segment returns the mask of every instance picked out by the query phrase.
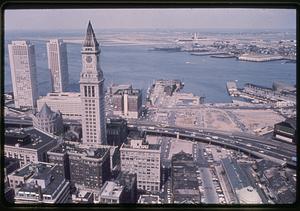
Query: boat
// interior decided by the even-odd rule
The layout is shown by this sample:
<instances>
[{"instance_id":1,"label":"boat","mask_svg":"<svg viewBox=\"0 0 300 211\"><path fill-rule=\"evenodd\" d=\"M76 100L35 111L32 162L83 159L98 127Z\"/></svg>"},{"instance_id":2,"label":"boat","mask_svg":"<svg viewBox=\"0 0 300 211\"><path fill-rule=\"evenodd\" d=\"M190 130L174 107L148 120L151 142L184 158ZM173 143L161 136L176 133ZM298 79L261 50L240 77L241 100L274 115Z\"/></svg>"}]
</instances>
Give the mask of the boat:
<instances>
[{"instance_id":1,"label":"boat","mask_svg":"<svg viewBox=\"0 0 300 211\"><path fill-rule=\"evenodd\" d=\"M236 56L228 54L221 54L219 55L212 55L209 57L216 58L236 58Z\"/></svg>"},{"instance_id":2,"label":"boat","mask_svg":"<svg viewBox=\"0 0 300 211\"><path fill-rule=\"evenodd\" d=\"M159 51L163 51L176 52L180 52L181 51L181 47L155 47L152 49L150 50Z\"/></svg>"}]
</instances>

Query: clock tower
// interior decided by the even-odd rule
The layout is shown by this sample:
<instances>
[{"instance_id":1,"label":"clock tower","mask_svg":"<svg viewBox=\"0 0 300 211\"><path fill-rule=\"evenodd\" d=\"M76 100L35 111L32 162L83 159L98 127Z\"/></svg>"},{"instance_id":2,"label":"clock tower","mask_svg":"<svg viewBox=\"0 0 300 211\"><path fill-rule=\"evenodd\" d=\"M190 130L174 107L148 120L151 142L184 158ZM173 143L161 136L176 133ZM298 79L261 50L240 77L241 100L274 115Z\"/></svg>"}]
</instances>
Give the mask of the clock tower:
<instances>
[{"instance_id":1,"label":"clock tower","mask_svg":"<svg viewBox=\"0 0 300 211\"><path fill-rule=\"evenodd\" d=\"M106 127L105 112L104 87L104 82L103 73L100 66L100 48L93 29L91 24L89 21L86 34L85 39L83 43L81 54L82 54L82 69L80 77L80 89L82 108L82 132L83 144L87 146L96 146L103 145L107 144L106 137Z\"/></svg>"}]
</instances>

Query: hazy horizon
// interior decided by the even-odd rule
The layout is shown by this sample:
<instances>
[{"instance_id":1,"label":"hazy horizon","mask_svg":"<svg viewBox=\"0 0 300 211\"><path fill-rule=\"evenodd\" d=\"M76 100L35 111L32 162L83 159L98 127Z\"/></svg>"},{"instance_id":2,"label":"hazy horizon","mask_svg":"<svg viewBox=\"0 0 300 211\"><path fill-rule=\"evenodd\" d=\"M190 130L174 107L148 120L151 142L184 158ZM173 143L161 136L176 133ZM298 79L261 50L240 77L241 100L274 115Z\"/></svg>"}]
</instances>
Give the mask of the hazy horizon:
<instances>
[{"instance_id":1,"label":"hazy horizon","mask_svg":"<svg viewBox=\"0 0 300 211\"><path fill-rule=\"evenodd\" d=\"M243 28L174 28L170 29L162 28L116 28L95 28L94 26L94 30L99 30L110 31L108 30L115 31L132 31L136 30L141 31L176 31L176 30L180 31L184 30L189 31L193 30L208 31L206 32L213 31L219 31L221 30L225 32L230 31L234 31L238 30L245 31L271 31L273 32L285 30L293 31L296 29L292 28L263 28L265 29L259 28L253 28L249 29ZM9 32L14 31L40 31L61 31L61 29L4 29ZM65 31L81 31L86 30L82 28L78 28L76 29L68 29Z\"/></svg>"},{"instance_id":2,"label":"hazy horizon","mask_svg":"<svg viewBox=\"0 0 300 211\"><path fill-rule=\"evenodd\" d=\"M187 8L175 9L166 8L164 9L53 9L5 10L4 18L5 24L5 30L11 31L16 30L20 31L35 30L85 30L89 19L92 22L94 29L103 30L132 30L136 29L143 30L165 30L188 29L208 29L212 30L216 29L223 30L237 29L246 30L281 30L288 29L292 30L296 29L296 9L256 9L224 8L220 9L212 8L195 8L191 9Z\"/></svg>"}]
</instances>

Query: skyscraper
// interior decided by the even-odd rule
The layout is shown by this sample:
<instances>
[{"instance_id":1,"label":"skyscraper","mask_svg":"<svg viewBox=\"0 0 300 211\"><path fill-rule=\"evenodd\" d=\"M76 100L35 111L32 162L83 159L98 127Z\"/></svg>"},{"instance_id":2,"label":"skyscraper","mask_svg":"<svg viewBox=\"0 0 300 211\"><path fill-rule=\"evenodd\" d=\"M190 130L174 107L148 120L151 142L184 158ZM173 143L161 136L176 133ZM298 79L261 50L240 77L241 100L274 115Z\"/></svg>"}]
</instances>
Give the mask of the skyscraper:
<instances>
[{"instance_id":1,"label":"skyscraper","mask_svg":"<svg viewBox=\"0 0 300 211\"><path fill-rule=\"evenodd\" d=\"M80 77L80 88L82 107L82 122L83 140L83 144L90 146L95 146L103 144L107 144L106 137L105 109L104 96L104 89L103 91L104 82L103 73L100 67L100 58L99 60L100 52L99 44L97 41L94 31L90 22L89 21L88 25L85 39L83 43L82 52L82 71Z\"/></svg>"},{"instance_id":2,"label":"skyscraper","mask_svg":"<svg viewBox=\"0 0 300 211\"><path fill-rule=\"evenodd\" d=\"M52 90L52 92L63 92L67 91L68 82L69 80L68 73L67 52L66 45L62 40L58 39L54 39L47 42L48 67L50 71Z\"/></svg>"},{"instance_id":3,"label":"skyscraper","mask_svg":"<svg viewBox=\"0 0 300 211\"><path fill-rule=\"evenodd\" d=\"M38 97L37 80L36 69L35 54L34 45L27 41L12 41L12 43L8 45L11 74L13 89L15 105L16 108L36 108L36 101Z\"/></svg>"}]
</instances>

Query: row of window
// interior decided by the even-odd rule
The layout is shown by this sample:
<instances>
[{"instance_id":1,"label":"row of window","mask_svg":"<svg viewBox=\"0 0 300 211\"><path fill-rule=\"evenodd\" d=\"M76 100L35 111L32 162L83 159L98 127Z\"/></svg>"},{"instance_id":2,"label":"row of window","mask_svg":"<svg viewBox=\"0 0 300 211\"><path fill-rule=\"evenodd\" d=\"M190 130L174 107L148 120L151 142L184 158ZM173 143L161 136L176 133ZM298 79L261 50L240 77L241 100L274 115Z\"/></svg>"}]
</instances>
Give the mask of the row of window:
<instances>
[{"instance_id":1,"label":"row of window","mask_svg":"<svg viewBox=\"0 0 300 211\"><path fill-rule=\"evenodd\" d=\"M84 96L87 97L95 97L95 87L93 86L84 86Z\"/></svg>"},{"instance_id":2,"label":"row of window","mask_svg":"<svg viewBox=\"0 0 300 211\"><path fill-rule=\"evenodd\" d=\"M141 189L151 191L158 191L159 189L158 188L160 187L156 186L152 186L142 185L138 185L138 188Z\"/></svg>"}]
</instances>

